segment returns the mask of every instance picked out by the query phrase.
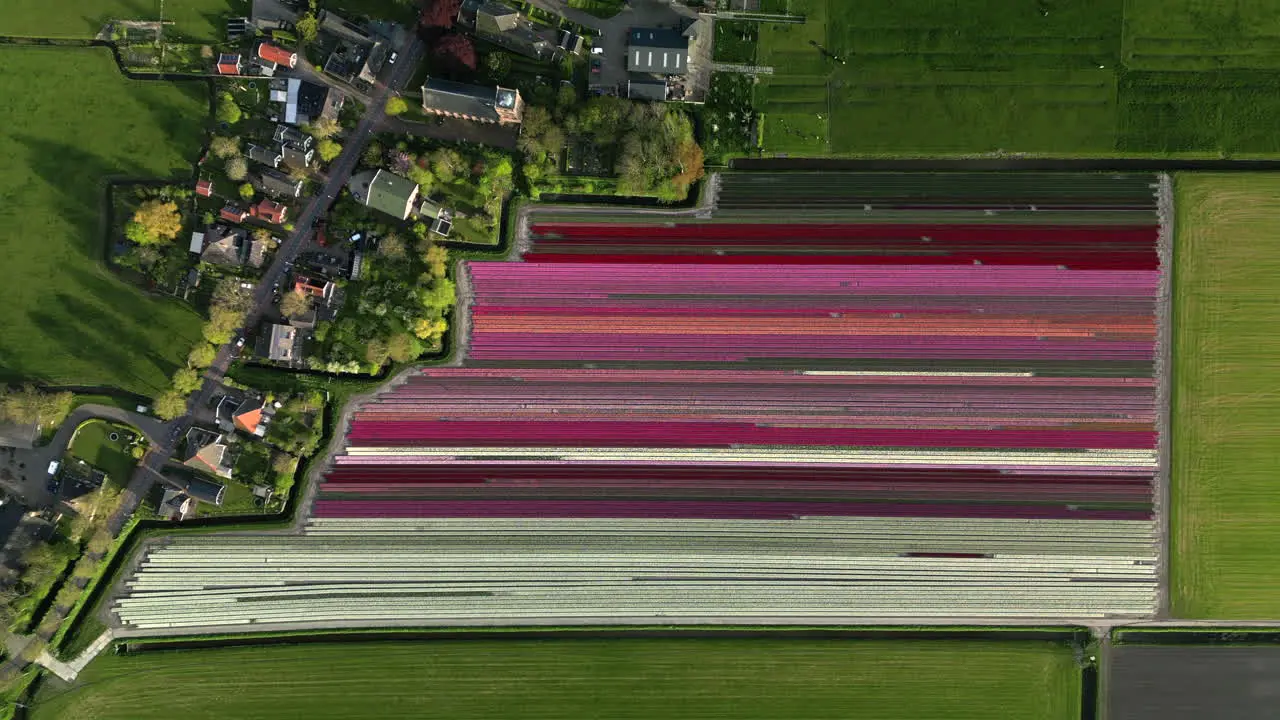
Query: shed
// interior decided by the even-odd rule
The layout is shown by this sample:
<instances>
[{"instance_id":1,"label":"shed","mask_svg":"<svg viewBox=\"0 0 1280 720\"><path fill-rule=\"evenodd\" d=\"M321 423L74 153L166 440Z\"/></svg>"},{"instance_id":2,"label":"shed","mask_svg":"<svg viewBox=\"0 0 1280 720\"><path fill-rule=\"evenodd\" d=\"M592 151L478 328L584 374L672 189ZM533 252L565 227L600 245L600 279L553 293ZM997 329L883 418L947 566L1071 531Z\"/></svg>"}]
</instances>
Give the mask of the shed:
<instances>
[{"instance_id":1,"label":"shed","mask_svg":"<svg viewBox=\"0 0 1280 720\"><path fill-rule=\"evenodd\" d=\"M205 236L205 232L193 232L191 238L189 245L189 252L199 254L203 251L204 247Z\"/></svg>"}]
</instances>

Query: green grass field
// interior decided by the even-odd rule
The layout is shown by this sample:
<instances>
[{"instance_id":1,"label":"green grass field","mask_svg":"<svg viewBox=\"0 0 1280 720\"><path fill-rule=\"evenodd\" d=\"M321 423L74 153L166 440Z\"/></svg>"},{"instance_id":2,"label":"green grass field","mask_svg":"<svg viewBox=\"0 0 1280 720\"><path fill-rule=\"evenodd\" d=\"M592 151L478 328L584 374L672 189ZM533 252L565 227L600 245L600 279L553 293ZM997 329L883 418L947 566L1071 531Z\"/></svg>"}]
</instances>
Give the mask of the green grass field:
<instances>
[{"instance_id":1,"label":"green grass field","mask_svg":"<svg viewBox=\"0 0 1280 720\"><path fill-rule=\"evenodd\" d=\"M1276 428L1280 410L1280 305L1276 299L1280 260L1280 246L1275 239L1280 222L1280 174L1201 175L1185 174L1176 177L1174 351L1172 429L1171 600L1175 618L1250 619L1280 620L1280 494L1277 490L1280 462L1276 449Z\"/></svg>"},{"instance_id":2,"label":"green grass field","mask_svg":"<svg viewBox=\"0 0 1280 720\"><path fill-rule=\"evenodd\" d=\"M73 439L69 448L69 454L84 461L108 474L110 482L118 487L125 487L128 483L137 461L129 454L129 443L138 433L103 420L91 420L81 425ZM119 434L119 440L114 442L109 439L112 432Z\"/></svg>"},{"instance_id":3,"label":"green grass field","mask_svg":"<svg viewBox=\"0 0 1280 720\"><path fill-rule=\"evenodd\" d=\"M1060 156L1161 155L1207 156L1280 155L1280 135L1271 131L1280 100L1280 0L1210 3L1193 0L1072 0L907 0L869 5L832 0L786 0L784 8L807 17L805 25L762 24L755 62L775 69L757 85L757 108L765 114L764 149L770 153L860 155L963 155L1002 152Z\"/></svg>"},{"instance_id":4,"label":"green grass field","mask_svg":"<svg viewBox=\"0 0 1280 720\"><path fill-rule=\"evenodd\" d=\"M0 87L6 100L0 104L0 199L0 284L6 295L0 309L0 383L28 379L58 384L112 385L150 396L160 391L199 335L200 317L175 301L152 299L116 278L103 265L105 177L187 176L201 142L208 100L204 84L131 81L121 76L106 49L30 48L0 47Z\"/></svg>"},{"instance_id":5,"label":"green grass field","mask_svg":"<svg viewBox=\"0 0 1280 720\"><path fill-rule=\"evenodd\" d=\"M5 0L0 15L0 35L34 37L79 38L93 37L108 19L155 21L160 19L161 0ZM250 0L167 0L164 4L164 21L172 21L175 34L198 41L225 40L225 22L228 17L249 15Z\"/></svg>"},{"instance_id":6,"label":"green grass field","mask_svg":"<svg viewBox=\"0 0 1280 720\"><path fill-rule=\"evenodd\" d=\"M51 681L35 700L32 720L123 720L227 718L242 720L290 717L321 718L583 718L636 719L717 718L752 719L863 718L885 720L1075 720L1079 717L1080 673L1067 647L1040 642L657 639L583 640L482 640L357 644L325 644L163 652L127 656L101 655L83 671L72 689Z\"/></svg>"}]
</instances>

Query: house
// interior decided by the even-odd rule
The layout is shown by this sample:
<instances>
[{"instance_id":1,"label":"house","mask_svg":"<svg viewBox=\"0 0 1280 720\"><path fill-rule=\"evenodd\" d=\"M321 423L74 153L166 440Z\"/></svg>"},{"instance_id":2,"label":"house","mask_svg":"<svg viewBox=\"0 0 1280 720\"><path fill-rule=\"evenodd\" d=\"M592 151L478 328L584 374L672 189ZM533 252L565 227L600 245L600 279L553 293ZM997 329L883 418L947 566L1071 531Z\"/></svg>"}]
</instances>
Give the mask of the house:
<instances>
[{"instance_id":1,"label":"house","mask_svg":"<svg viewBox=\"0 0 1280 720\"><path fill-rule=\"evenodd\" d=\"M295 146L304 150L311 149L314 143L314 138L298 129L284 124L277 124L273 136L274 142L283 145L290 145Z\"/></svg>"},{"instance_id":2,"label":"house","mask_svg":"<svg viewBox=\"0 0 1280 720\"><path fill-rule=\"evenodd\" d=\"M628 33L627 70L631 72L652 73L663 75L682 75L688 70L689 38L679 30L663 28L634 28Z\"/></svg>"},{"instance_id":3,"label":"house","mask_svg":"<svg viewBox=\"0 0 1280 720\"><path fill-rule=\"evenodd\" d=\"M228 450L220 434L201 428L193 427L188 430L186 438L187 446L183 464L198 470L226 477L231 477L231 467L226 463ZM212 494L217 498L216 504L221 504L221 492ZM196 497L201 497L196 493L189 493Z\"/></svg>"},{"instance_id":4,"label":"house","mask_svg":"<svg viewBox=\"0 0 1280 720\"><path fill-rule=\"evenodd\" d=\"M331 281L299 274L295 279L294 291L328 302L333 295L335 284Z\"/></svg>"},{"instance_id":5,"label":"house","mask_svg":"<svg viewBox=\"0 0 1280 720\"><path fill-rule=\"evenodd\" d=\"M191 239L189 245L189 252L195 254L199 254L204 250L205 233L197 231L192 233Z\"/></svg>"},{"instance_id":6,"label":"house","mask_svg":"<svg viewBox=\"0 0 1280 720\"><path fill-rule=\"evenodd\" d=\"M278 68L278 63L258 58L252 69L253 73L263 77L273 77Z\"/></svg>"},{"instance_id":7,"label":"house","mask_svg":"<svg viewBox=\"0 0 1280 720\"><path fill-rule=\"evenodd\" d=\"M306 82L298 78L278 78L271 81L269 88L269 100L283 104L283 121L290 125L298 125L310 123L322 117L336 120L344 99L340 93L325 86Z\"/></svg>"},{"instance_id":8,"label":"house","mask_svg":"<svg viewBox=\"0 0 1280 720\"><path fill-rule=\"evenodd\" d=\"M631 73L628 80L627 89L627 98L634 100L642 100L659 102L666 101L668 96L668 85L666 77L661 75L637 73Z\"/></svg>"},{"instance_id":9,"label":"house","mask_svg":"<svg viewBox=\"0 0 1280 720\"><path fill-rule=\"evenodd\" d=\"M252 216L259 219L272 224L280 225L284 223L287 215L288 208L282 204L264 198L249 209Z\"/></svg>"},{"instance_id":10,"label":"house","mask_svg":"<svg viewBox=\"0 0 1280 720\"><path fill-rule=\"evenodd\" d=\"M281 151L285 164L291 167L303 169L308 168L314 156L314 149L292 144L285 144L281 146Z\"/></svg>"},{"instance_id":11,"label":"house","mask_svg":"<svg viewBox=\"0 0 1280 720\"><path fill-rule=\"evenodd\" d=\"M264 264L266 252L268 247L268 243L258 238L253 238L250 243L250 247L247 262L252 268L260 268Z\"/></svg>"},{"instance_id":12,"label":"house","mask_svg":"<svg viewBox=\"0 0 1280 720\"><path fill-rule=\"evenodd\" d=\"M552 60L559 51L554 42L556 35L551 30L549 39L515 9L494 0L466 0L460 8L457 20L463 25L472 29L478 37L517 53L542 61Z\"/></svg>"},{"instance_id":13,"label":"house","mask_svg":"<svg viewBox=\"0 0 1280 720\"><path fill-rule=\"evenodd\" d=\"M289 68L295 68L298 58L297 53L288 51L266 42L261 42L258 47L257 52L258 57L263 60L283 65Z\"/></svg>"},{"instance_id":14,"label":"house","mask_svg":"<svg viewBox=\"0 0 1280 720\"><path fill-rule=\"evenodd\" d=\"M213 193L213 182L209 180L198 180L195 186L195 191L198 196L211 197Z\"/></svg>"},{"instance_id":15,"label":"house","mask_svg":"<svg viewBox=\"0 0 1280 720\"><path fill-rule=\"evenodd\" d=\"M518 90L496 87L492 88L465 84L429 77L422 87L422 110L427 113L459 118L485 123L520 124L522 115L523 101Z\"/></svg>"},{"instance_id":16,"label":"house","mask_svg":"<svg viewBox=\"0 0 1280 720\"><path fill-rule=\"evenodd\" d=\"M223 225L219 224L207 228L204 234L204 247L200 255L200 261L211 264L236 267L244 264L248 251L247 233L243 229L237 228L233 229Z\"/></svg>"},{"instance_id":17,"label":"house","mask_svg":"<svg viewBox=\"0 0 1280 720\"><path fill-rule=\"evenodd\" d=\"M187 519L194 509L195 501L183 491L172 488L165 488L157 513L165 519L172 521L178 521Z\"/></svg>"},{"instance_id":18,"label":"house","mask_svg":"<svg viewBox=\"0 0 1280 720\"><path fill-rule=\"evenodd\" d=\"M297 330L289 325L273 324L270 330L265 354L270 360L284 362L292 362L294 359L297 340Z\"/></svg>"},{"instance_id":19,"label":"house","mask_svg":"<svg viewBox=\"0 0 1280 720\"><path fill-rule=\"evenodd\" d=\"M216 70L219 75L239 75L242 73L243 63L241 56L237 54L224 53L219 55L216 64Z\"/></svg>"},{"instance_id":20,"label":"house","mask_svg":"<svg viewBox=\"0 0 1280 720\"><path fill-rule=\"evenodd\" d=\"M348 185L356 201L367 206L403 220L407 219L413 210L419 191L419 186L412 181L383 169L372 172L367 171L351 176Z\"/></svg>"},{"instance_id":21,"label":"house","mask_svg":"<svg viewBox=\"0 0 1280 720\"><path fill-rule=\"evenodd\" d=\"M220 212L219 217L223 220L230 222L241 223L248 217L249 213L244 210L232 205L226 205Z\"/></svg>"},{"instance_id":22,"label":"house","mask_svg":"<svg viewBox=\"0 0 1280 720\"><path fill-rule=\"evenodd\" d=\"M300 196L304 184L302 180L293 180L287 175L277 170L265 169L256 175L257 185L265 192L277 197L296 198Z\"/></svg>"},{"instance_id":23,"label":"house","mask_svg":"<svg viewBox=\"0 0 1280 720\"><path fill-rule=\"evenodd\" d=\"M216 412L219 428L227 432L237 430L258 437L264 437L268 425L274 414L274 408L263 402L262 397L243 396L233 393L229 393L220 399Z\"/></svg>"},{"instance_id":24,"label":"house","mask_svg":"<svg viewBox=\"0 0 1280 720\"><path fill-rule=\"evenodd\" d=\"M278 148L272 149L264 148L254 144L250 144L247 153L248 157L255 162L274 168L278 167L283 158Z\"/></svg>"},{"instance_id":25,"label":"house","mask_svg":"<svg viewBox=\"0 0 1280 720\"><path fill-rule=\"evenodd\" d=\"M377 73L381 70L387 55L387 47L362 28L327 10L320 13L318 31L336 39L335 47L326 60L323 68L326 73L358 86L371 87L377 82Z\"/></svg>"}]
</instances>

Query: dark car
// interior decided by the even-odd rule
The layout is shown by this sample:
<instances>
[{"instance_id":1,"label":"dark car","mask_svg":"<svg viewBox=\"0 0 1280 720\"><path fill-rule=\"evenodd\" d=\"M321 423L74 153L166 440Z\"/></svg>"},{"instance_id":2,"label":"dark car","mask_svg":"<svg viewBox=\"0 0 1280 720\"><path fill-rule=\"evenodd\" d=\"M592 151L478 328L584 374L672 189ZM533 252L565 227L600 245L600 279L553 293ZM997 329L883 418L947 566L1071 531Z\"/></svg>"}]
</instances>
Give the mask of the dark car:
<instances>
[{"instance_id":1,"label":"dark car","mask_svg":"<svg viewBox=\"0 0 1280 720\"><path fill-rule=\"evenodd\" d=\"M59 492L61 484L60 480L56 477L51 477L47 483L46 488L51 494L57 495Z\"/></svg>"}]
</instances>

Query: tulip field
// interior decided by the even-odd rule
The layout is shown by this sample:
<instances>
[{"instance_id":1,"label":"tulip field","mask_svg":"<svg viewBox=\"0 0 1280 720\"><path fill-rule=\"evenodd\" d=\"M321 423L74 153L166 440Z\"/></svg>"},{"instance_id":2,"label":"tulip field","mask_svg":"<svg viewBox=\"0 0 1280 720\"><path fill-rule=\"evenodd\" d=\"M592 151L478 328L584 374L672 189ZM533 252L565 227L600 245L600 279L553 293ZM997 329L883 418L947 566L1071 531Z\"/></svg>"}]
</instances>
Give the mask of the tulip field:
<instances>
[{"instance_id":1,"label":"tulip field","mask_svg":"<svg viewBox=\"0 0 1280 720\"><path fill-rule=\"evenodd\" d=\"M1072 619L1150 616L1157 607L1161 418L1159 310L1164 285L1156 176L955 175L726 176L711 217L550 213L531 222L521 262L471 261L461 268L471 289L468 352L461 367L424 368L353 411L344 446L324 470L303 535L229 538L174 537L150 548L112 608L126 627L184 632L319 623L386 625L690 621L839 622L843 619Z\"/></svg>"}]
</instances>

